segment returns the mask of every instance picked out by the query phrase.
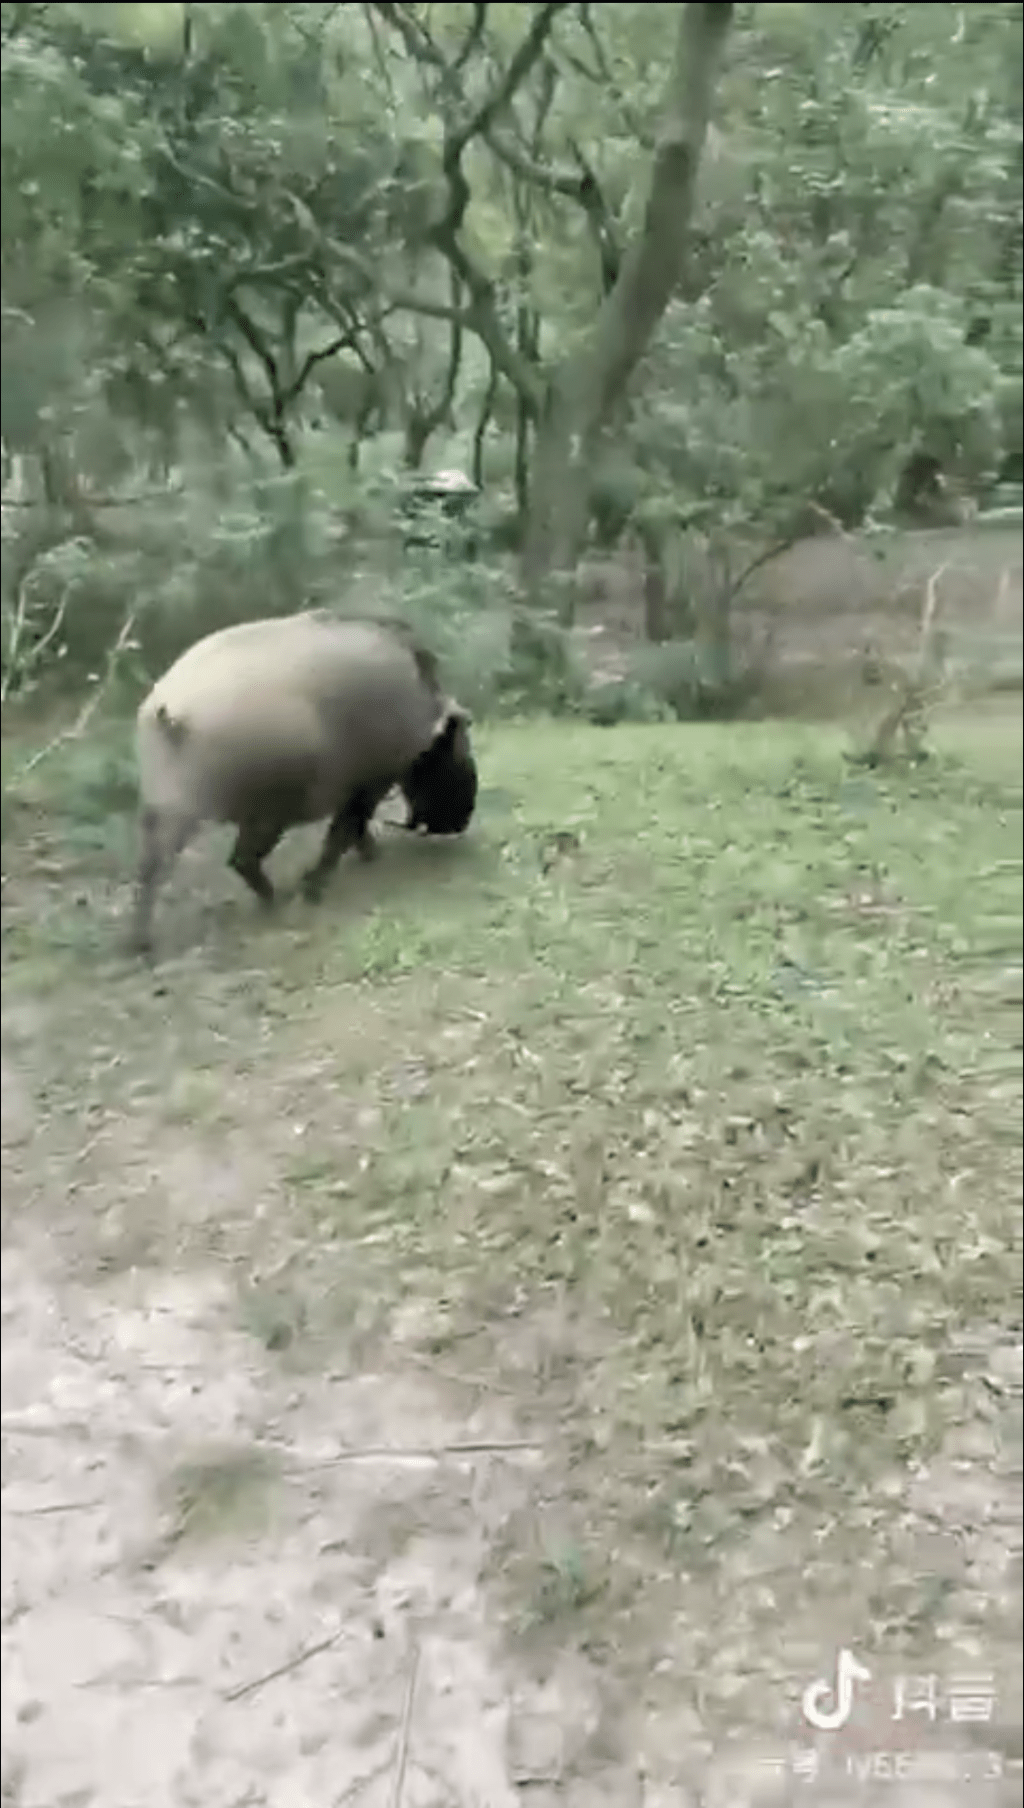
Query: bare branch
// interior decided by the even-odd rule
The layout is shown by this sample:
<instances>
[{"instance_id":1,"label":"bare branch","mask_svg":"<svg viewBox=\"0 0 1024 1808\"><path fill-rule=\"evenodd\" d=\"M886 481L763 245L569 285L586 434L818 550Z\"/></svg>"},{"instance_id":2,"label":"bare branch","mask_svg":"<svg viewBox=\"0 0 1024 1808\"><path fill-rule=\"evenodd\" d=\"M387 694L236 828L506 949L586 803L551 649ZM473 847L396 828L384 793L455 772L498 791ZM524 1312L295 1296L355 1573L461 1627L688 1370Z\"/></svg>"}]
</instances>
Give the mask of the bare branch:
<instances>
[{"instance_id":1,"label":"bare branch","mask_svg":"<svg viewBox=\"0 0 1024 1808\"><path fill-rule=\"evenodd\" d=\"M302 275L308 273L312 261L307 253L288 255L276 261L244 267L229 274L224 280L225 292L229 294L243 285L259 286L275 284L293 275Z\"/></svg>"},{"instance_id":2,"label":"bare branch","mask_svg":"<svg viewBox=\"0 0 1024 1808\"><path fill-rule=\"evenodd\" d=\"M402 39L406 49L416 62L425 63L438 70L447 78L451 73L450 66L423 23L392 0L371 0L367 8L368 13L376 12L384 22L393 27Z\"/></svg>"},{"instance_id":3,"label":"bare branch","mask_svg":"<svg viewBox=\"0 0 1024 1808\"><path fill-rule=\"evenodd\" d=\"M530 27L504 73L482 105L459 126L449 119L441 162L448 189L448 205L443 217L430 228L426 237L447 261L470 298L462 322L481 339L495 364L535 413L543 403L544 384L540 373L507 341L495 306L494 287L460 243L459 238L471 192L461 164L462 154L473 137L487 136L499 114L508 107L515 94L542 55L555 20L570 0L550 0L535 11ZM398 33L411 57L440 75L450 112L458 110L459 88L455 71L418 18L392 0L369 0L378 17ZM453 318L450 310L408 294L398 295L384 287L391 305L440 318ZM341 254L352 264L348 250Z\"/></svg>"},{"instance_id":4,"label":"bare branch","mask_svg":"<svg viewBox=\"0 0 1024 1808\"><path fill-rule=\"evenodd\" d=\"M509 63L505 73L489 97L453 137L450 149L446 151L445 162L450 154L458 158L473 137L485 135L494 121L507 107L540 57L559 13L567 9L568 0L547 0L535 13L529 29Z\"/></svg>"},{"instance_id":5,"label":"bare branch","mask_svg":"<svg viewBox=\"0 0 1024 1808\"><path fill-rule=\"evenodd\" d=\"M447 259L461 279L471 298L466 314L466 323L486 347L494 363L519 394L523 396L532 412L537 413L543 405L544 379L537 367L518 354L505 335L495 305L493 284L482 274L460 245L454 229L445 221L432 234L437 248Z\"/></svg>"},{"instance_id":6,"label":"bare branch","mask_svg":"<svg viewBox=\"0 0 1024 1808\"><path fill-rule=\"evenodd\" d=\"M297 5L290 6L284 9L287 13L290 24L302 39L305 44L311 48L322 50L324 40L325 30L339 9L338 4L327 6L323 14L317 21L317 30L308 29L299 16L303 8Z\"/></svg>"},{"instance_id":7,"label":"bare branch","mask_svg":"<svg viewBox=\"0 0 1024 1808\"><path fill-rule=\"evenodd\" d=\"M185 182L199 188L204 188L217 198L220 203L234 209L245 205L244 198L223 186L205 172L192 169L182 163L163 143L156 152L175 172Z\"/></svg>"},{"instance_id":8,"label":"bare branch","mask_svg":"<svg viewBox=\"0 0 1024 1808\"><path fill-rule=\"evenodd\" d=\"M512 139L493 131L487 135L488 146L506 167L533 186L580 202L583 178L579 172L565 169L558 170L519 148Z\"/></svg>"},{"instance_id":9,"label":"bare branch","mask_svg":"<svg viewBox=\"0 0 1024 1808\"><path fill-rule=\"evenodd\" d=\"M327 1651L337 1643L342 1634L341 1628L332 1634L304 1647L290 1659L259 1675L226 1691L223 1699L231 1704L260 1689L268 1683L294 1671L312 1658Z\"/></svg>"},{"instance_id":10,"label":"bare branch","mask_svg":"<svg viewBox=\"0 0 1024 1808\"><path fill-rule=\"evenodd\" d=\"M307 354L303 361L287 394L286 400L290 402L296 399L303 391L313 370L319 364L334 356L343 349L355 349L355 334L350 331L339 335L324 346Z\"/></svg>"},{"instance_id":11,"label":"bare branch","mask_svg":"<svg viewBox=\"0 0 1024 1808\"><path fill-rule=\"evenodd\" d=\"M479 0L474 6L474 19L469 31L455 59L454 67L459 70L463 69L480 42L486 24L487 8L487 0Z\"/></svg>"},{"instance_id":12,"label":"bare branch","mask_svg":"<svg viewBox=\"0 0 1024 1808\"><path fill-rule=\"evenodd\" d=\"M268 375L276 385L277 367L275 357L261 331L232 295L227 301L226 314L260 362L264 365Z\"/></svg>"},{"instance_id":13,"label":"bare branch","mask_svg":"<svg viewBox=\"0 0 1024 1808\"><path fill-rule=\"evenodd\" d=\"M386 313L407 312L459 324L462 328L476 330L474 316L470 308L421 294L417 291L391 287L371 262L351 247L325 235L323 241L325 261L335 260L359 279L363 293L377 295L383 301ZM319 305L340 323L342 317L338 300L325 289L316 293Z\"/></svg>"},{"instance_id":14,"label":"bare branch","mask_svg":"<svg viewBox=\"0 0 1024 1808\"><path fill-rule=\"evenodd\" d=\"M655 143L653 136L644 126L637 110L626 99L614 74L592 18L590 4L581 4L578 9L580 21L594 52L596 68L592 70L564 44L559 47L558 55L587 80L602 87L614 102L630 134L644 151L652 151Z\"/></svg>"},{"instance_id":15,"label":"bare branch","mask_svg":"<svg viewBox=\"0 0 1024 1808\"><path fill-rule=\"evenodd\" d=\"M578 171L556 169L521 150L509 137L492 130L486 136L486 142L498 159L516 175L540 190L567 198L580 205L587 216L601 260L603 290L607 295L617 279L621 261L621 255L611 217L595 175L576 142L571 140L571 148L579 166Z\"/></svg>"},{"instance_id":16,"label":"bare branch","mask_svg":"<svg viewBox=\"0 0 1024 1808\"><path fill-rule=\"evenodd\" d=\"M741 591L758 570L778 559L796 543L800 537L799 525L791 531L781 536L753 557L728 584L725 592L724 601L726 605L731 605Z\"/></svg>"},{"instance_id":17,"label":"bare branch","mask_svg":"<svg viewBox=\"0 0 1024 1808\"><path fill-rule=\"evenodd\" d=\"M389 99L394 106L395 92L391 73L374 17L374 7L370 4L365 4L362 9L369 31L374 54L378 69L387 89Z\"/></svg>"},{"instance_id":18,"label":"bare branch","mask_svg":"<svg viewBox=\"0 0 1024 1808\"><path fill-rule=\"evenodd\" d=\"M463 343L463 327L459 304L461 297L461 284L456 271L450 270L453 312L451 324L448 363L441 393L433 406L421 409L414 405L410 415L408 446L417 463L429 439L450 412L461 365Z\"/></svg>"},{"instance_id":19,"label":"bare branch","mask_svg":"<svg viewBox=\"0 0 1024 1808\"><path fill-rule=\"evenodd\" d=\"M217 341L219 350L226 360L232 375L236 391L243 406L267 435L272 436L272 413L254 394L250 386L238 353L230 343L222 339Z\"/></svg>"},{"instance_id":20,"label":"bare branch","mask_svg":"<svg viewBox=\"0 0 1024 1808\"><path fill-rule=\"evenodd\" d=\"M126 615L116 641L108 653L103 674L72 724L35 752L12 776L6 788L13 787L24 779L46 758L63 745L81 736L110 684L122 654L134 644L132 639L137 615L134 610Z\"/></svg>"},{"instance_id":21,"label":"bare branch","mask_svg":"<svg viewBox=\"0 0 1024 1808\"><path fill-rule=\"evenodd\" d=\"M404 1783L408 1762L409 1742L420 1653L419 1643L414 1643L411 1652L404 1705L390 1799L390 1808L401 1808Z\"/></svg>"},{"instance_id":22,"label":"bare branch","mask_svg":"<svg viewBox=\"0 0 1024 1808\"><path fill-rule=\"evenodd\" d=\"M542 144L544 130L553 104L559 81L560 73L555 62L547 55L541 64L540 73L540 89L531 139L531 146L534 154L538 156Z\"/></svg>"}]
</instances>

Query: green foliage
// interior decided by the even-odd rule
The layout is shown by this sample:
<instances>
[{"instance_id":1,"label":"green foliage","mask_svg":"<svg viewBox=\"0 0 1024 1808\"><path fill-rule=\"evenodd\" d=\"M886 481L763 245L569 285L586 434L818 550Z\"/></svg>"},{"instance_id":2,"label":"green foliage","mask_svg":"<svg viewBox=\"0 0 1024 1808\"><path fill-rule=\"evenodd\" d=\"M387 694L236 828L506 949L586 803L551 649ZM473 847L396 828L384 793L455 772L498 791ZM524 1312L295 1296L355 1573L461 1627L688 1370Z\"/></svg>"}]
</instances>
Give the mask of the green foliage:
<instances>
[{"instance_id":1,"label":"green foliage","mask_svg":"<svg viewBox=\"0 0 1024 1808\"><path fill-rule=\"evenodd\" d=\"M479 657L478 697L576 708L585 689L558 635L537 626L544 654L516 629L506 554L521 550L536 426L537 378L585 340L620 252L641 223L663 79L665 21L631 3L560 11L527 78L465 148L463 196L444 167L445 143L504 80L542 14L537 8L197 5L131 9L60 4L2 10L2 422L6 486L15 459L22 491L4 521L4 635L28 598L20 686L60 653L68 672L94 671L128 614L137 614L147 662L225 619L336 597L365 582L431 620L465 666ZM635 529L668 564L689 535L710 550L706 595L679 583L669 631L700 646L701 679L673 678L671 698L637 675L592 708L628 715L663 706L686 713L735 686L726 628L738 574L719 554L735 531L783 541L826 513L847 528L898 504L914 461L930 463L948 483L944 506L1019 479L1022 439L1020 6L845 5L739 9L704 167L686 277L609 439L590 502L594 539L609 550ZM435 560L399 556L401 469L478 468L485 488L469 535L431 523Z\"/></svg>"},{"instance_id":2,"label":"green foliage","mask_svg":"<svg viewBox=\"0 0 1024 1808\"><path fill-rule=\"evenodd\" d=\"M670 712L666 703L659 699L653 690L642 683L629 678L599 680L589 687L583 700L582 712L586 720L598 726L610 727L625 722L653 722L665 720Z\"/></svg>"},{"instance_id":3,"label":"green foliage","mask_svg":"<svg viewBox=\"0 0 1024 1808\"><path fill-rule=\"evenodd\" d=\"M667 321L636 408L632 444L654 494L667 487L679 513L712 496L718 522L743 521L783 534L812 500L852 527L889 502L900 470L912 455L928 451L964 488L981 490L1021 435L1020 8L984 5L968 9L833 6L758 9L739 43L727 84L726 171L710 194L694 291Z\"/></svg>"}]
</instances>

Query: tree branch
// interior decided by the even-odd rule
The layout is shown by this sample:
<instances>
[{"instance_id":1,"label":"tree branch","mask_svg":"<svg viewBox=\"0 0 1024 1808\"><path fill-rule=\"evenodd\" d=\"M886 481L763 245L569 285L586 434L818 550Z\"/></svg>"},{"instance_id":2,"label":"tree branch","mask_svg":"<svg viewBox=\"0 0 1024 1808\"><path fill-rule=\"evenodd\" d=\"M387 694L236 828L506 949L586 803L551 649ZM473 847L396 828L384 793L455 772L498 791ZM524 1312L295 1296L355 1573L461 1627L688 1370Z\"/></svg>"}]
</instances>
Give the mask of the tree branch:
<instances>
[{"instance_id":1,"label":"tree branch","mask_svg":"<svg viewBox=\"0 0 1024 1808\"><path fill-rule=\"evenodd\" d=\"M465 67L481 40L486 23L487 7L487 0L478 1L474 6L474 19L469 31L454 61L454 68L460 70Z\"/></svg>"},{"instance_id":2,"label":"tree branch","mask_svg":"<svg viewBox=\"0 0 1024 1808\"><path fill-rule=\"evenodd\" d=\"M265 431L269 431L266 411L252 392L238 354L234 347L223 341L218 341L218 348L228 363L240 400L247 411Z\"/></svg>"},{"instance_id":3,"label":"tree branch","mask_svg":"<svg viewBox=\"0 0 1024 1808\"><path fill-rule=\"evenodd\" d=\"M301 395L313 371L317 365L336 355L340 350L347 349L356 350L356 335L353 330L339 335L326 345L306 355L287 393L286 401L290 403Z\"/></svg>"},{"instance_id":4,"label":"tree branch","mask_svg":"<svg viewBox=\"0 0 1024 1808\"><path fill-rule=\"evenodd\" d=\"M486 135L493 122L506 108L540 57L558 15L567 8L569 0L546 0L545 4L539 7L528 30L491 95L452 137L450 154L459 159L472 138Z\"/></svg>"},{"instance_id":5,"label":"tree branch","mask_svg":"<svg viewBox=\"0 0 1024 1808\"><path fill-rule=\"evenodd\" d=\"M520 356L506 338L495 305L493 284L478 269L459 244L455 231L443 221L432 234L436 248L444 255L461 279L470 296L465 323L480 339L498 368L527 403L535 414L542 406L545 386L542 375L534 365Z\"/></svg>"},{"instance_id":6,"label":"tree branch","mask_svg":"<svg viewBox=\"0 0 1024 1808\"><path fill-rule=\"evenodd\" d=\"M475 136L488 139L494 124L541 57L557 16L568 7L569 0L549 0L535 11L530 26L507 67L483 103L459 123L455 118L462 95L455 65L448 61L420 20L393 0L368 0L373 12L399 35L411 58L440 76L447 119L441 165L448 189L448 204L442 218L430 227L425 237L448 262L469 298L461 322L479 337L495 364L535 413L543 405L544 383L540 372L518 354L504 334L495 304L493 285L460 243L460 234L471 196L461 161L465 149ZM408 294L385 290L392 305L441 318L452 318L451 310ZM578 198L581 179L573 177L573 192Z\"/></svg>"},{"instance_id":7,"label":"tree branch","mask_svg":"<svg viewBox=\"0 0 1024 1808\"><path fill-rule=\"evenodd\" d=\"M407 462L414 470L418 467L427 442L450 411L460 370L463 345L463 327L458 305L460 285L458 275L452 269L450 273L453 301L453 313L450 332L449 353L445 378L440 395L434 404L420 407L416 398L411 403L407 428Z\"/></svg>"},{"instance_id":8,"label":"tree branch","mask_svg":"<svg viewBox=\"0 0 1024 1808\"><path fill-rule=\"evenodd\" d=\"M246 284L254 286L272 285L294 275L308 274L314 262L307 253L298 253L285 256L277 260L241 268L224 277L224 286L226 294Z\"/></svg>"},{"instance_id":9,"label":"tree branch","mask_svg":"<svg viewBox=\"0 0 1024 1808\"><path fill-rule=\"evenodd\" d=\"M278 365L275 357L260 329L241 307L234 296L229 296L225 312L228 318L239 332L264 368L275 407L281 398Z\"/></svg>"},{"instance_id":10,"label":"tree branch","mask_svg":"<svg viewBox=\"0 0 1024 1808\"><path fill-rule=\"evenodd\" d=\"M369 0L366 9L368 14L377 13L385 23L392 27L401 37L406 49L416 62L427 64L449 78L451 70L446 58L436 45L426 27L416 18L392 0Z\"/></svg>"},{"instance_id":11,"label":"tree branch","mask_svg":"<svg viewBox=\"0 0 1024 1808\"><path fill-rule=\"evenodd\" d=\"M569 145L581 169L578 199L587 216L600 258L603 293L607 296L615 286L621 266L621 253L613 221L596 177L577 143L574 139Z\"/></svg>"},{"instance_id":12,"label":"tree branch","mask_svg":"<svg viewBox=\"0 0 1024 1808\"><path fill-rule=\"evenodd\" d=\"M488 146L502 163L516 175L539 189L579 202L584 181L582 174L572 170L556 169L523 150L505 135L492 131L485 138Z\"/></svg>"},{"instance_id":13,"label":"tree branch","mask_svg":"<svg viewBox=\"0 0 1024 1808\"><path fill-rule=\"evenodd\" d=\"M591 5L583 3L578 6L580 22L594 50L596 69L591 70L565 46L560 47L559 54L580 74L590 81L601 86L614 102L629 132L643 150L653 153L654 139L642 122L638 112L625 98L612 70L591 15Z\"/></svg>"}]
</instances>

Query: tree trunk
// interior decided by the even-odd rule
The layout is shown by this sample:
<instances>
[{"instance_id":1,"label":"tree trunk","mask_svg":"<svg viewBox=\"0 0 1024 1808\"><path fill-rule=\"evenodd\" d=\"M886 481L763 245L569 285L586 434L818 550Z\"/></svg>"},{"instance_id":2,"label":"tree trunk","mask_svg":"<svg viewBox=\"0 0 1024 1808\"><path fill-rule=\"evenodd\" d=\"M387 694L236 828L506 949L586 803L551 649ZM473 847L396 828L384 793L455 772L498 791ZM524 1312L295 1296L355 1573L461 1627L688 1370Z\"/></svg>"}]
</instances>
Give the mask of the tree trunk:
<instances>
[{"instance_id":1,"label":"tree trunk","mask_svg":"<svg viewBox=\"0 0 1024 1808\"><path fill-rule=\"evenodd\" d=\"M638 535L644 559L643 593L645 637L650 643L659 644L670 638L667 599L667 583L662 535L652 523L645 523L640 527Z\"/></svg>"},{"instance_id":2,"label":"tree trunk","mask_svg":"<svg viewBox=\"0 0 1024 1808\"><path fill-rule=\"evenodd\" d=\"M591 479L603 431L624 394L681 279L699 167L717 74L734 7L712 2L676 6L676 41L642 229L624 257L618 279L602 305L587 342L552 375L534 443L529 530L523 564L524 587L530 602L557 601L562 620L571 619L573 571L586 534Z\"/></svg>"},{"instance_id":3,"label":"tree trunk","mask_svg":"<svg viewBox=\"0 0 1024 1808\"><path fill-rule=\"evenodd\" d=\"M427 417L419 413L414 406L410 408L406 423L403 460L404 468L411 472L419 472L422 466L423 458L430 435L431 427Z\"/></svg>"},{"instance_id":4,"label":"tree trunk","mask_svg":"<svg viewBox=\"0 0 1024 1808\"><path fill-rule=\"evenodd\" d=\"M275 406L273 413L269 414L265 424L267 433L277 453L282 470L291 473L296 467L296 457L288 427L286 423L283 408Z\"/></svg>"},{"instance_id":5,"label":"tree trunk","mask_svg":"<svg viewBox=\"0 0 1024 1808\"><path fill-rule=\"evenodd\" d=\"M483 455L484 443L487 428L491 420L498 387L498 371L492 360L487 387L482 401L480 414L474 431L471 472L472 480L478 492L482 492L484 487Z\"/></svg>"},{"instance_id":6,"label":"tree trunk","mask_svg":"<svg viewBox=\"0 0 1024 1808\"><path fill-rule=\"evenodd\" d=\"M516 407L514 465L514 486L517 510L521 524L525 524L529 516L529 489L530 467L529 449L530 441L530 417L526 399L517 393Z\"/></svg>"}]
</instances>

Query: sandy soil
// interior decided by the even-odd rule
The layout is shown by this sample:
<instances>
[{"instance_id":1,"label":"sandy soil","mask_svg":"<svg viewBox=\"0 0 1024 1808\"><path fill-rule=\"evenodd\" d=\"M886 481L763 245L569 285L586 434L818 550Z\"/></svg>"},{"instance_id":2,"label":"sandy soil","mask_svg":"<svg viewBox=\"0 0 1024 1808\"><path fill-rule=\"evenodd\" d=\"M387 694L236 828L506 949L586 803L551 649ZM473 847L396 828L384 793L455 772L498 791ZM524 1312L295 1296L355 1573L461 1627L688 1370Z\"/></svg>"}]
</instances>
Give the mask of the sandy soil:
<instances>
[{"instance_id":1,"label":"sandy soil","mask_svg":"<svg viewBox=\"0 0 1024 1808\"><path fill-rule=\"evenodd\" d=\"M540 1678L511 1659L484 1577L500 1530L539 1483L543 1452L520 1442L501 1400L462 1412L415 1356L416 1326L398 1324L391 1372L288 1376L237 1324L228 1283L217 1275L133 1273L85 1288L63 1273L51 1239L23 1235L5 1253L3 1276L3 1801L24 1808L307 1808L508 1808L527 1801L531 1808L743 1808L743 1804L845 1800L913 1808L1008 1802L1007 1783L956 1788L861 1782L843 1796L780 1781L769 1750L747 1740L701 1764L698 1788L694 1732L665 1713L648 1720L629 1755L601 1732L609 1701L604 1678L576 1651L556 1654Z\"/></svg>"}]
</instances>

